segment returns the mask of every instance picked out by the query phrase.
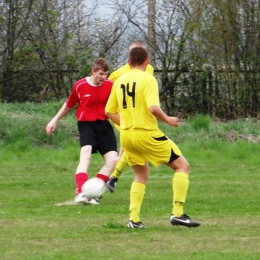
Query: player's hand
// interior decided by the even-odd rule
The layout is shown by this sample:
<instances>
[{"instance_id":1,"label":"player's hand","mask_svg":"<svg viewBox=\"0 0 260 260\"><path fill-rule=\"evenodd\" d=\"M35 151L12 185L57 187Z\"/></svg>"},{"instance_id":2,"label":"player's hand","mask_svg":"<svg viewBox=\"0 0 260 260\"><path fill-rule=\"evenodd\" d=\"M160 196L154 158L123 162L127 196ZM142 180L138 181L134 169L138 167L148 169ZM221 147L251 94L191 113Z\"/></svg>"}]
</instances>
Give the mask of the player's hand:
<instances>
[{"instance_id":1,"label":"player's hand","mask_svg":"<svg viewBox=\"0 0 260 260\"><path fill-rule=\"evenodd\" d=\"M180 118L174 117L168 117L168 124L174 127L178 127L179 119Z\"/></svg>"},{"instance_id":2,"label":"player's hand","mask_svg":"<svg viewBox=\"0 0 260 260\"><path fill-rule=\"evenodd\" d=\"M51 123L47 124L46 129L46 133L49 135L51 135L53 131L54 131L56 127L56 123L49 122Z\"/></svg>"}]
</instances>

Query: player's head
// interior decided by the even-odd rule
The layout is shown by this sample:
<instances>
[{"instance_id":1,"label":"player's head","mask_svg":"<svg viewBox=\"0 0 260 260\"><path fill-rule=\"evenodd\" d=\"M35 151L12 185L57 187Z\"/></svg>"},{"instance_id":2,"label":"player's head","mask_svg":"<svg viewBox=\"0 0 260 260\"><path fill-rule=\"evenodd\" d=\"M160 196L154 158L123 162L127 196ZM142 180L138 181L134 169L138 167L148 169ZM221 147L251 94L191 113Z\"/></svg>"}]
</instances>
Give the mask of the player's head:
<instances>
[{"instance_id":1,"label":"player's head","mask_svg":"<svg viewBox=\"0 0 260 260\"><path fill-rule=\"evenodd\" d=\"M145 48L145 46L142 42L138 41L134 41L130 43L128 51L130 51L132 48L139 47Z\"/></svg>"},{"instance_id":2,"label":"player's head","mask_svg":"<svg viewBox=\"0 0 260 260\"><path fill-rule=\"evenodd\" d=\"M95 60L92 65L92 70L96 72L96 71L101 70L105 72L108 72L109 70L109 66L106 60L102 58L99 58Z\"/></svg>"},{"instance_id":3,"label":"player's head","mask_svg":"<svg viewBox=\"0 0 260 260\"><path fill-rule=\"evenodd\" d=\"M105 79L107 78L109 69L109 66L106 60L102 58L98 58L93 62L91 72L91 77L94 84L98 85L102 84Z\"/></svg>"},{"instance_id":4,"label":"player's head","mask_svg":"<svg viewBox=\"0 0 260 260\"><path fill-rule=\"evenodd\" d=\"M148 53L146 49L142 47L133 47L129 52L129 57L128 61L131 67L139 66L143 65L147 65L148 63Z\"/></svg>"}]
</instances>

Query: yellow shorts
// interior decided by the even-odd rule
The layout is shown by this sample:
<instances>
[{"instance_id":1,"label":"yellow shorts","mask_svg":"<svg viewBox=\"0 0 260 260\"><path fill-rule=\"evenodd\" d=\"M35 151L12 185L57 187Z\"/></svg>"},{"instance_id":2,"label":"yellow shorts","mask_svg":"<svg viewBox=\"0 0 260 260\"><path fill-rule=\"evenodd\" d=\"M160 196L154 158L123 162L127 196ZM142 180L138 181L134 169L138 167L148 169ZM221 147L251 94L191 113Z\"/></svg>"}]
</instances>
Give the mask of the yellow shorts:
<instances>
[{"instance_id":1,"label":"yellow shorts","mask_svg":"<svg viewBox=\"0 0 260 260\"><path fill-rule=\"evenodd\" d=\"M148 161L152 163L156 167L162 164L168 163L178 158L181 154L181 152L175 143L167 137L159 130L151 131L135 129L131 129L127 130L121 130L120 135L120 140L123 148L125 152L128 156L128 163L130 166L139 165L144 165Z\"/></svg>"}]
</instances>

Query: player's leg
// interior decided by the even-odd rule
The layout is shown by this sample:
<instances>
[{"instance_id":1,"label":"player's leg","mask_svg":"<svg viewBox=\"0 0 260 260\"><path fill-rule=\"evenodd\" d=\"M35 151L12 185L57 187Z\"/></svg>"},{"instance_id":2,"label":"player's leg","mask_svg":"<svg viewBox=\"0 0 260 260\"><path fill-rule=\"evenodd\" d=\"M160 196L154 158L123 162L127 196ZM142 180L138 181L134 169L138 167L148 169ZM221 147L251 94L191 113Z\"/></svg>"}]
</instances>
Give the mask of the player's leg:
<instances>
[{"instance_id":1,"label":"player's leg","mask_svg":"<svg viewBox=\"0 0 260 260\"><path fill-rule=\"evenodd\" d=\"M81 205L84 204L97 204L99 203L94 200L90 200L83 195L82 191L82 187L84 183L88 180L88 169L90 162L91 158L91 154L97 150L96 148L97 146L95 139L96 134L92 123L86 122L78 122L78 127L80 143L81 148L80 153L80 158L75 177L76 187L76 196L74 200L74 202Z\"/></svg>"},{"instance_id":2,"label":"player's leg","mask_svg":"<svg viewBox=\"0 0 260 260\"><path fill-rule=\"evenodd\" d=\"M76 196L74 200L75 203L80 205L91 204L99 204L97 200L90 198L86 198L82 192L82 187L84 183L88 180L88 169L90 162L92 150L92 146L91 145L87 145L82 147L81 146L80 155L80 161L77 168L75 177L76 187Z\"/></svg>"},{"instance_id":3,"label":"player's leg","mask_svg":"<svg viewBox=\"0 0 260 260\"><path fill-rule=\"evenodd\" d=\"M91 145L88 145L81 147L80 154L80 158L79 163L77 168L75 177L76 185L76 195L80 193L81 193L81 189L83 184L88 180L88 168L90 163L92 147Z\"/></svg>"},{"instance_id":4,"label":"player's leg","mask_svg":"<svg viewBox=\"0 0 260 260\"><path fill-rule=\"evenodd\" d=\"M122 148L123 147L120 147L119 160L116 165L116 166L113 171L109 180L106 185L107 190L111 192L111 193L114 192L116 183L118 182L118 180L122 173L128 165L127 159L127 155L126 154Z\"/></svg>"},{"instance_id":5,"label":"player's leg","mask_svg":"<svg viewBox=\"0 0 260 260\"><path fill-rule=\"evenodd\" d=\"M134 171L135 178L131 186L130 193L130 200L129 211L130 213L129 218L129 222L127 226L130 228L144 228L143 224L140 220L140 211L144 196L146 184L149 176L149 170L147 161L139 152L136 148L136 144L139 139L139 135L136 134L134 130L130 129L125 131L124 130L120 132L120 140L123 148L128 157L128 162Z\"/></svg>"},{"instance_id":6,"label":"player's leg","mask_svg":"<svg viewBox=\"0 0 260 260\"><path fill-rule=\"evenodd\" d=\"M105 163L96 176L97 177L103 179L105 183L109 180L109 176L110 176L112 172L115 167L115 166L117 159L117 152L115 151L110 151L103 155L103 156Z\"/></svg>"},{"instance_id":7,"label":"player's leg","mask_svg":"<svg viewBox=\"0 0 260 260\"><path fill-rule=\"evenodd\" d=\"M188 162L182 154L178 158L169 163L166 164L175 171L174 176L172 180L173 200L173 204L171 220L171 224L174 225L181 225L189 227L196 227L200 225L197 221L193 221L185 214L184 213L184 202L185 204L189 183L189 164ZM174 150L172 150L172 154L174 155Z\"/></svg>"},{"instance_id":8,"label":"player's leg","mask_svg":"<svg viewBox=\"0 0 260 260\"><path fill-rule=\"evenodd\" d=\"M117 163L115 168L111 175L111 177L117 178L118 179L121 175L122 173L128 165L127 159L127 155L126 154L122 148L121 146L119 156L120 157L118 162Z\"/></svg>"},{"instance_id":9,"label":"player's leg","mask_svg":"<svg viewBox=\"0 0 260 260\"><path fill-rule=\"evenodd\" d=\"M172 168L175 172L172 184L173 194L173 205L171 222L174 226L176 222L179 224L179 222L186 226L197 226L200 224L198 222L192 221L183 213L183 209L189 184L188 176L189 170L189 164L182 154L177 145L168 138L160 131L153 132L148 132L143 135L143 137L146 142L140 142L141 140L136 144L135 145L139 152L144 155L145 159L150 162L155 166L157 166L163 163L167 165ZM185 219L183 222L183 217Z\"/></svg>"},{"instance_id":10,"label":"player's leg","mask_svg":"<svg viewBox=\"0 0 260 260\"><path fill-rule=\"evenodd\" d=\"M183 209L186 198L187 193L189 184L188 173L189 175L189 164L182 154L181 156L180 156L176 159L170 163L166 164L175 171L174 176L172 180L173 200L173 207L172 214L179 217L184 214L184 209Z\"/></svg>"},{"instance_id":11,"label":"player's leg","mask_svg":"<svg viewBox=\"0 0 260 260\"><path fill-rule=\"evenodd\" d=\"M81 189L84 182L88 180L88 167L90 163L91 158L91 154L96 151L96 147L97 145L95 141L96 139L96 135L94 129L93 124L88 122L80 122L79 120L78 124L79 138L81 150L80 151L80 156L79 163L77 168L75 177L76 185L76 195L80 193L81 193Z\"/></svg>"},{"instance_id":12,"label":"player's leg","mask_svg":"<svg viewBox=\"0 0 260 260\"><path fill-rule=\"evenodd\" d=\"M137 165L131 166L134 171L135 175L135 178L132 184L130 192L130 202L129 211L130 213L128 227L131 228L144 228L143 224L140 220L140 211L144 196L146 184L148 180L149 175L149 171L148 164L146 161L145 165Z\"/></svg>"},{"instance_id":13,"label":"player's leg","mask_svg":"<svg viewBox=\"0 0 260 260\"><path fill-rule=\"evenodd\" d=\"M74 201L78 204L99 204L98 199L96 198L89 198L85 196L84 192L81 191L83 184L87 181L88 177L87 173L81 172L89 165L90 161L91 153L91 149L89 150L87 146L85 146L81 148L80 164L76 170L80 171L76 176L77 190L78 192L76 197ZM96 176L98 178L102 179L105 183L108 181L109 177L115 166L116 161L117 157L117 152L115 151L111 151L103 155L105 161L104 165Z\"/></svg>"},{"instance_id":14,"label":"player's leg","mask_svg":"<svg viewBox=\"0 0 260 260\"><path fill-rule=\"evenodd\" d=\"M98 145L97 145L99 153L103 156L104 160L104 164L96 176L97 177L101 179L106 183L108 182L109 178L115 167L118 158L117 151L117 141L115 136L114 131L110 123L107 120L103 121L97 122L97 135Z\"/></svg>"},{"instance_id":15,"label":"player's leg","mask_svg":"<svg viewBox=\"0 0 260 260\"><path fill-rule=\"evenodd\" d=\"M121 174L127 166L127 157L123 150L122 145L120 145L119 158L119 159L114 170L111 175L111 177L119 178Z\"/></svg>"}]
</instances>

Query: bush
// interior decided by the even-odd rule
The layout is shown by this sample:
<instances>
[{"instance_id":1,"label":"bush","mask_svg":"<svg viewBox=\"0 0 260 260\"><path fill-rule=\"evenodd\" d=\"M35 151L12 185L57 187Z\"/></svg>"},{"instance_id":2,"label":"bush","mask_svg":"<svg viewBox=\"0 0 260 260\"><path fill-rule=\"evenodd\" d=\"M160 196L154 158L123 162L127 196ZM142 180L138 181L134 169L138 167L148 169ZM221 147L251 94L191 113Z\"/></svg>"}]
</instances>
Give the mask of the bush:
<instances>
[{"instance_id":1,"label":"bush","mask_svg":"<svg viewBox=\"0 0 260 260\"><path fill-rule=\"evenodd\" d=\"M39 104L28 103L18 104L0 104L1 113L0 116L1 125L0 132L0 148L7 147L11 147L16 150L24 151L32 146L37 147L48 146L56 148L62 148L72 143L78 144L78 133L76 124L77 120L75 116L75 111L72 111L58 122L57 128L51 136L48 136L45 131L46 125L62 106L63 102L51 102ZM260 121L255 119L242 119L226 122L214 121L207 115L196 114L193 118L192 116L185 121L180 122L179 127L175 128L159 122L160 129L175 142L178 144L188 141L194 140L201 142L207 139L213 139L234 142L244 140L249 142L260 143ZM118 141L119 137L118 131L114 130Z\"/></svg>"},{"instance_id":2,"label":"bush","mask_svg":"<svg viewBox=\"0 0 260 260\"><path fill-rule=\"evenodd\" d=\"M210 124L210 117L207 115L197 114L199 115L197 115L191 120L191 124L193 128L196 132L203 130L209 132Z\"/></svg>"},{"instance_id":3,"label":"bush","mask_svg":"<svg viewBox=\"0 0 260 260\"><path fill-rule=\"evenodd\" d=\"M74 111L72 111L58 122L56 131L50 136L46 135L45 129L46 125L57 112L63 103L59 102L51 102L53 103L34 104L30 103L18 104L1 104L1 112L0 119L1 123L0 136L1 139L0 146L10 146L15 145L15 146L25 150L31 146L49 146L62 147L68 143L74 142L77 140L78 136Z\"/></svg>"}]
</instances>

